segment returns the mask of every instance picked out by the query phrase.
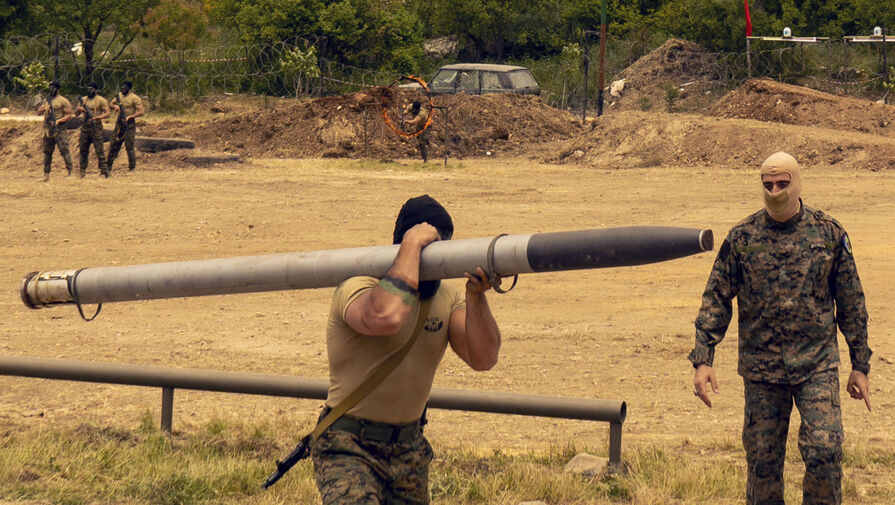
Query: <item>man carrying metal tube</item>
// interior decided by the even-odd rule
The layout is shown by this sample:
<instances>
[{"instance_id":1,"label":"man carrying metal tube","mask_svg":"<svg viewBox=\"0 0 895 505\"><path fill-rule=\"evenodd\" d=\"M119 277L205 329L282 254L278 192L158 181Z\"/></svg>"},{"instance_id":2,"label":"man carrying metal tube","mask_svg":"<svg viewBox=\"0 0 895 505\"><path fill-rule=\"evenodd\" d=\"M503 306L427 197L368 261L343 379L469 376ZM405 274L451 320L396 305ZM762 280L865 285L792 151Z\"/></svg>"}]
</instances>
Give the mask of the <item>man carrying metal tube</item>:
<instances>
[{"instance_id":1,"label":"man carrying metal tube","mask_svg":"<svg viewBox=\"0 0 895 505\"><path fill-rule=\"evenodd\" d=\"M451 239L454 224L445 209L427 194L407 201L399 212L393 238L400 248L392 266L383 278L357 277L344 281L334 293L327 331L327 343L330 368L330 389L322 418L363 382L372 371L407 342L416 328L422 328L408 354L381 383L318 438L311 449L317 483L324 505L363 504L429 504L428 467L433 457L432 449L422 432L425 421L425 409L437 367L448 345L474 370L488 370L496 364L500 345L500 333L484 294L491 286L483 269L478 267L476 275L467 273L465 287L444 285L439 281L419 281L420 252L429 242ZM427 299L428 313L420 319L421 300Z\"/></svg>"},{"instance_id":2,"label":"man carrying metal tube","mask_svg":"<svg viewBox=\"0 0 895 505\"><path fill-rule=\"evenodd\" d=\"M790 416L794 402L801 416L798 443L806 469L803 484L803 505L841 504L841 468L843 432L839 392L837 325L848 345L852 370L846 388L853 399L863 399L870 410L868 374L871 351L868 345L866 304L848 236L840 224L824 212L805 206L800 199L801 180L798 162L782 151L771 155L762 165L760 173L765 209L749 216L732 229L721 246L702 299L702 306L696 321L696 343L688 358L695 368L694 393L709 407L708 385L717 394L720 390L712 367L715 347L724 337L732 315L732 298L737 297L739 325L739 373L744 379L745 408L742 438L748 465L746 504L783 505L783 469Z\"/></svg>"}]
</instances>

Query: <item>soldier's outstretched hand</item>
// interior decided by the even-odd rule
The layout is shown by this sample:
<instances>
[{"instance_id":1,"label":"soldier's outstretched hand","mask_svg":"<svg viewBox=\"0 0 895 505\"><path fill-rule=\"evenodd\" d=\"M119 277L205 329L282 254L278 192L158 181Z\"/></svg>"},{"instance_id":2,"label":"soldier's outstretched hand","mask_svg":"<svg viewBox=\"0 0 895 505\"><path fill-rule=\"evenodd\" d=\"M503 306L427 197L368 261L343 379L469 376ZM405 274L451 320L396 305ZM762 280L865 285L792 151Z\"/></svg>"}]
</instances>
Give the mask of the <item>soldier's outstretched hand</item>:
<instances>
[{"instance_id":1,"label":"soldier's outstretched hand","mask_svg":"<svg viewBox=\"0 0 895 505\"><path fill-rule=\"evenodd\" d=\"M871 406L869 398L869 379L866 374L856 370L853 370L849 377L847 385L847 391L853 399L863 399L869 412L871 410Z\"/></svg>"},{"instance_id":2,"label":"soldier's outstretched hand","mask_svg":"<svg viewBox=\"0 0 895 505\"><path fill-rule=\"evenodd\" d=\"M715 394L719 393L718 381L715 376L714 370L710 365L702 364L696 369L694 381L694 394L697 396L710 408L712 407L712 403L708 395L708 384L711 384L712 390Z\"/></svg>"}]
</instances>

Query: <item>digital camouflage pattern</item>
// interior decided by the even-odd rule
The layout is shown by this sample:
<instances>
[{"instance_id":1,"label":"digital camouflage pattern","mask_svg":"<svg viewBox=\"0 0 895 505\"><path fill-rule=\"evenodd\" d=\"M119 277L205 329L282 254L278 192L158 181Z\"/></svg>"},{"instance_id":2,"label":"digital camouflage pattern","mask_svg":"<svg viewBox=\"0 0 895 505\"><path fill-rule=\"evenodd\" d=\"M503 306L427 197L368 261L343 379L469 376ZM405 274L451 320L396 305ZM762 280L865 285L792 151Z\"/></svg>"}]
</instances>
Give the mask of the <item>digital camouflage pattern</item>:
<instances>
[{"instance_id":1,"label":"digital camouflage pattern","mask_svg":"<svg viewBox=\"0 0 895 505\"><path fill-rule=\"evenodd\" d=\"M413 505L429 503L428 479L428 467L434 456L431 446L422 434L400 443L381 442L365 439L345 431L329 429L316 440L311 451L317 484L324 505Z\"/></svg>"},{"instance_id":2,"label":"digital camouflage pattern","mask_svg":"<svg viewBox=\"0 0 895 505\"><path fill-rule=\"evenodd\" d=\"M63 158L68 172L71 173L73 166L72 159L70 154L68 133L64 124L56 128L55 134L51 135L47 132L42 138L44 158L44 174L48 174L51 172L52 160L52 156L54 148L58 147L59 151Z\"/></svg>"},{"instance_id":3,"label":"digital camouflage pattern","mask_svg":"<svg viewBox=\"0 0 895 505\"><path fill-rule=\"evenodd\" d=\"M801 415L798 444L806 470L803 481L803 505L841 504L841 468L843 431L840 405L838 372L834 369L816 374L806 381L797 385L782 385L744 379L745 407L743 434L743 444L747 454L748 473L746 493L748 505L784 505L784 488L783 473L790 416L794 401Z\"/></svg>"},{"instance_id":4,"label":"digital camouflage pattern","mask_svg":"<svg viewBox=\"0 0 895 505\"><path fill-rule=\"evenodd\" d=\"M836 220L822 212L803 205L801 211L785 223L779 223L769 218L765 209L748 217L732 229L719 250L702 299L702 305L696 320L696 343L688 358L694 365L713 364L715 346L724 338L732 316L732 298L738 298L739 351L738 373L746 379L779 384L799 385L816 373L836 369L839 364L837 325L847 341L852 369L868 373L871 351L868 346L866 309L864 295L846 232Z\"/></svg>"}]
</instances>

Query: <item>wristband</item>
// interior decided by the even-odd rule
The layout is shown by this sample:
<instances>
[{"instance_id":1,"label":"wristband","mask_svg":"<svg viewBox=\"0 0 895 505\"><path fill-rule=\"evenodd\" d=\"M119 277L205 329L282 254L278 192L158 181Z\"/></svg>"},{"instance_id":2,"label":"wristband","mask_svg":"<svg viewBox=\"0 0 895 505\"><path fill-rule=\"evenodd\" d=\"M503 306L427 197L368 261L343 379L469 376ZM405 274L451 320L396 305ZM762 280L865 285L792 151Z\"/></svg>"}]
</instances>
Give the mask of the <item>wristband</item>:
<instances>
[{"instance_id":1,"label":"wristband","mask_svg":"<svg viewBox=\"0 0 895 505\"><path fill-rule=\"evenodd\" d=\"M400 278L392 277L385 277L379 281L378 285L383 288L386 292L397 296L401 298L402 302L409 306L414 304L419 297L419 292L417 289L413 288Z\"/></svg>"}]
</instances>

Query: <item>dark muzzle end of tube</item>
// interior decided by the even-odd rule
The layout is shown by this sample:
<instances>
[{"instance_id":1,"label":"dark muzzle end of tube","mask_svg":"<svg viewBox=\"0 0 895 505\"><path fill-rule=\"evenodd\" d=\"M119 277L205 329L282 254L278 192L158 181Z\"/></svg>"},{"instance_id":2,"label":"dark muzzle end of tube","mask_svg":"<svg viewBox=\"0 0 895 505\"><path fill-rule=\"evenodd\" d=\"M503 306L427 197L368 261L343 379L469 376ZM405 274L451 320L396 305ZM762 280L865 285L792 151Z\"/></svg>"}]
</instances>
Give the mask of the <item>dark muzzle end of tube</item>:
<instances>
[{"instance_id":1,"label":"dark muzzle end of tube","mask_svg":"<svg viewBox=\"0 0 895 505\"><path fill-rule=\"evenodd\" d=\"M714 244L713 233L711 229L705 229L700 232L699 240L702 251L709 251L713 249Z\"/></svg>"}]
</instances>

